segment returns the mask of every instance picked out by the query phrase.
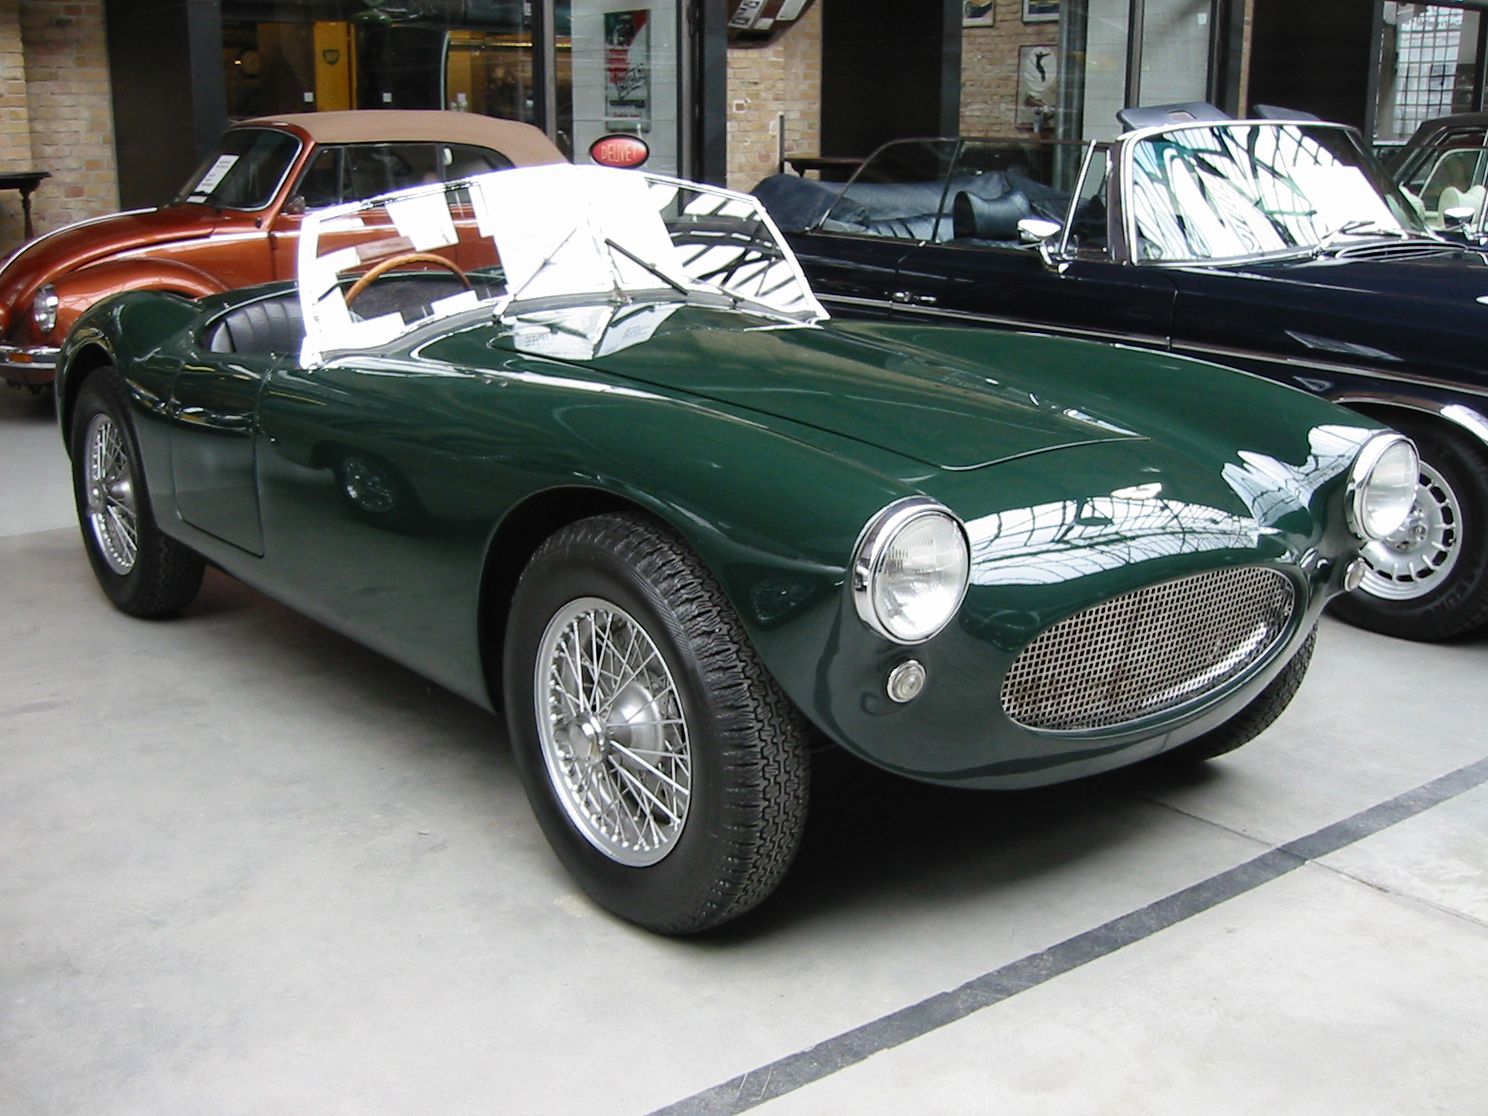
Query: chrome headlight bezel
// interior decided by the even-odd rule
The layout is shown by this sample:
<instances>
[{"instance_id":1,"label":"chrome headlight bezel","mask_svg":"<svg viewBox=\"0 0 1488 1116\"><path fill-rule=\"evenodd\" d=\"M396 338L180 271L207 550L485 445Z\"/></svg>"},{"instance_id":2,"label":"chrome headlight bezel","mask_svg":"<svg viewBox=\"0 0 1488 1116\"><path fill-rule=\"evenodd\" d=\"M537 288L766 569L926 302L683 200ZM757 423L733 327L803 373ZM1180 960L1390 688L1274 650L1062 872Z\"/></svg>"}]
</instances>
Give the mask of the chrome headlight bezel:
<instances>
[{"instance_id":1,"label":"chrome headlight bezel","mask_svg":"<svg viewBox=\"0 0 1488 1116\"><path fill-rule=\"evenodd\" d=\"M955 618L965 597L970 578L970 546L965 526L957 516L942 504L927 497L917 496L899 500L882 509L866 525L854 549L850 578L852 594L857 613L866 626L880 636L897 644L908 646L922 644L934 638ZM904 530L919 520L931 516L941 518L953 526L965 555L964 568L954 600L939 623L929 632L910 634L894 629L892 620L881 615L877 606L876 579L881 575L885 557L894 542Z\"/></svg>"},{"instance_id":2,"label":"chrome headlight bezel","mask_svg":"<svg viewBox=\"0 0 1488 1116\"><path fill-rule=\"evenodd\" d=\"M32 320L40 336L44 338L56 327L60 305L60 299L53 285L49 283L38 288L32 300Z\"/></svg>"},{"instance_id":3,"label":"chrome headlight bezel","mask_svg":"<svg viewBox=\"0 0 1488 1116\"><path fill-rule=\"evenodd\" d=\"M1408 451L1414 464L1411 475L1419 477L1419 456L1413 442L1403 435L1392 431L1379 433L1370 438L1356 456L1349 473L1347 500L1349 526L1355 535L1366 541L1377 541L1390 537L1406 522L1414 502L1407 504L1398 521L1389 530L1382 533L1371 528L1370 517L1367 506L1376 471L1385 455L1402 446Z\"/></svg>"}]
</instances>

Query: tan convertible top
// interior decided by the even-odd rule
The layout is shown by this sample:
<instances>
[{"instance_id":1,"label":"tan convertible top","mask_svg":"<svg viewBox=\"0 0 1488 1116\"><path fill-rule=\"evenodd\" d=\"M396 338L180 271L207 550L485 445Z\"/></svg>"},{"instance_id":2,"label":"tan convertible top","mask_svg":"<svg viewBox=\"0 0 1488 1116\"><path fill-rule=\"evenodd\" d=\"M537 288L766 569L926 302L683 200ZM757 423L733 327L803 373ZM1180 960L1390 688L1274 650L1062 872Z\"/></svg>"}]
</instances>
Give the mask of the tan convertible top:
<instances>
[{"instance_id":1,"label":"tan convertible top","mask_svg":"<svg viewBox=\"0 0 1488 1116\"><path fill-rule=\"evenodd\" d=\"M305 131L318 144L386 142L442 142L471 144L498 150L519 167L567 162L564 156L542 131L528 124L471 113L430 110L359 110L288 114L245 120L234 126L291 125Z\"/></svg>"}]
</instances>

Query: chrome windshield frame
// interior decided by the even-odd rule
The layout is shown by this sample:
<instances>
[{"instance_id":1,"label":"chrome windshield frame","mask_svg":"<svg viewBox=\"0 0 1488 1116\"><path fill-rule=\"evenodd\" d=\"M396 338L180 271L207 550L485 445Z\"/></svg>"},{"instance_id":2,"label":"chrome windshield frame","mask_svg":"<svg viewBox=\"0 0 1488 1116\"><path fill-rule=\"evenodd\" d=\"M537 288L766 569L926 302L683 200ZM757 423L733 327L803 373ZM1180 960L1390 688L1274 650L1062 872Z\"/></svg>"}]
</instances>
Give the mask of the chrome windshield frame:
<instances>
[{"instance_id":1,"label":"chrome windshield frame","mask_svg":"<svg viewBox=\"0 0 1488 1116\"><path fill-rule=\"evenodd\" d=\"M1122 197L1121 232L1128 260L1137 266L1191 268L1212 268L1310 258L1317 255L1317 246L1298 246L1294 249L1225 257L1202 257L1182 259L1142 259L1139 250L1136 208L1131 202L1135 195L1135 152L1139 144L1157 137L1179 132L1203 130L1209 131L1264 127L1282 130L1327 129L1347 136L1365 164L1374 166L1373 184L1378 192L1381 182L1388 183L1391 189L1398 189L1383 172L1365 144L1358 129L1346 124L1326 122L1249 119L1226 121L1190 121L1157 125L1125 132L1115 140L1117 163ZM1406 230L1423 241L1441 239L1426 231Z\"/></svg>"}]
</instances>

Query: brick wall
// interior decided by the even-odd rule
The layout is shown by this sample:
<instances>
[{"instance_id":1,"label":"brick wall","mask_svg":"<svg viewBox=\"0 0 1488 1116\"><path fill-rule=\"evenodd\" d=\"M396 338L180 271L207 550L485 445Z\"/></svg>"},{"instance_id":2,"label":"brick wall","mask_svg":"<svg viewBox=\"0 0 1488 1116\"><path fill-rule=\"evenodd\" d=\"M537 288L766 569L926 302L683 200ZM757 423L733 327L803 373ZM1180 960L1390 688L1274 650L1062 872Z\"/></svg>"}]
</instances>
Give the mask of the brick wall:
<instances>
[{"instance_id":1,"label":"brick wall","mask_svg":"<svg viewBox=\"0 0 1488 1116\"><path fill-rule=\"evenodd\" d=\"M984 27L964 27L962 37L962 80L960 122L962 134L973 136L1012 136L1028 132L1016 127L1019 48L1025 45L1058 44L1060 27L1058 22L1022 23L1022 0L997 0L995 25Z\"/></svg>"},{"instance_id":2,"label":"brick wall","mask_svg":"<svg viewBox=\"0 0 1488 1116\"><path fill-rule=\"evenodd\" d=\"M0 168L49 170L52 177L43 181L33 198L33 221L38 234L86 217L114 211L118 208L111 102L101 0L0 0ZM0 194L0 251L9 252L22 241L19 199L13 191Z\"/></svg>"},{"instance_id":3,"label":"brick wall","mask_svg":"<svg viewBox=\"0 0 1488 1116\"><path fill-rule=\"evenodd\" d=\"M780 114L784 114L786 154L819 154L820 146L821 62L821 3L816 3L766 47L732 46L728 52L727 184L732 188L746 191L778 169Z\"/></svg>"},{"instance_id":4,"label":"brick wall","mask_svg":"<svg viewBox=\"0 0 1488 1116\"><path fill-rule=\"evenodd\" d=\"M29 170L31 161L31 140L18 0L0 0L0 170ZM18 244L22 238L21 204L15 191L0 192L0 247Z\"/></svg>"}]
</instances>

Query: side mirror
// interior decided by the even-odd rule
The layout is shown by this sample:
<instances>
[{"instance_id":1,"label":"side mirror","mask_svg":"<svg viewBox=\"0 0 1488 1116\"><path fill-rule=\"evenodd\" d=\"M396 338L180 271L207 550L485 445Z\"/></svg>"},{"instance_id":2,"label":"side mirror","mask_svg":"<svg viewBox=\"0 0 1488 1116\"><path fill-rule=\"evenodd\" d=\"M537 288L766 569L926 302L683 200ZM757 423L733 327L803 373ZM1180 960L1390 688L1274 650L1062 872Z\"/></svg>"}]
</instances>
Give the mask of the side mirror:
<instances>
[{"instance_id":1,"label":"side mirror","mask_svg":"<svg viewBox=\"0 0 1488 1116\"><path fill-rule=\"evenodd\" d=\"M297 195L286 202L281 211L285 215L301 215L305 213L307 208L305 200L302 195Z\"/></svg>"},{"instance_id":2,"label":"side mirror","mask_svg":"<svg viewBox=\"0 0 1488 1116\"><path fill-rule=\"evenodd\" d=\"M1450 230L1460 229L1470 223L1475 215L1475 209L1471 206L1450 206L1441 212L1445 227Z\"/></svg>"},{"instance_id":3,"label":"side mirror","mask_svg":"<svg viewBox=\"0 0 1488 1116\"><path fill-rule=\"evenodd\" d=\"M1024 217L1017 222L1017 229L1020 241L1026 244L1039 244L1047 242L1062 232L1063 226L1060 222L1038 217Z\"/></svg>"}]
</instances>

